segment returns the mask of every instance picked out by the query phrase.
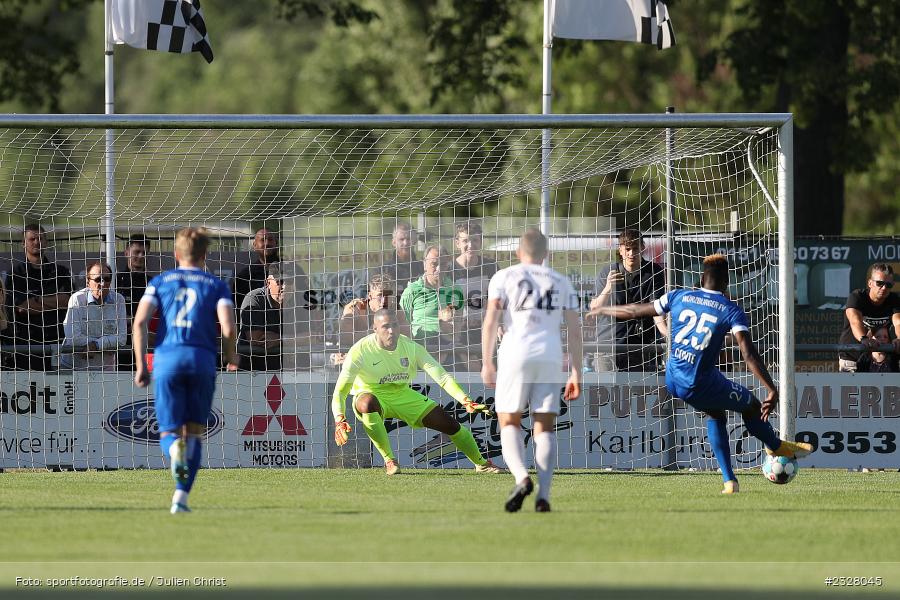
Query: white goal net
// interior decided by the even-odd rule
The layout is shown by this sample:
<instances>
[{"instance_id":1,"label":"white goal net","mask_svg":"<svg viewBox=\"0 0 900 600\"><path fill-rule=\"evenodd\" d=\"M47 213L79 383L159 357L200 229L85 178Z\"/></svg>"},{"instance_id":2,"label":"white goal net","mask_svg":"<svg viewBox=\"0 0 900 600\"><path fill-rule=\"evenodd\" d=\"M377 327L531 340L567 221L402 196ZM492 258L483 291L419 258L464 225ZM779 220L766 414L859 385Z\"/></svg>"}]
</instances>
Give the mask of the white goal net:
<instances>
[{"instance_id":1,"label":"white goal net","mask_svg":"<svg viewBox=\"0 0 900 600\"><path fill-rule=\"evenodd\" d=\"M652 321L625 323L584 318L589 302L649 301L675 286L698 286L703 256L721 251L731 260L731 295L748 313L753 339L777 381L792 358L778 297L784 293L784 234L779 238L779 208L786 200L779 127L784 117L671 117L668 131L661 118L550 120L520 117L297 119L207 117L202 123L183 118L0 118L0 279L5 285L0 320L0 468L162 468L152 390L134 387L129 319L148 279L173 266L173 238L179 227L204 225L214 237L206 268L231 284L236 296L241 371L220 374L203 459L211 467L371 466L381 461L358 426L353 441L339 450L332 441L329 402L343 353L369 331L371 311L384 304L399 311L404 332L422 342L471 395L492 404L495 392L480 382L482 309L491 274L515 262L516 242L526 227L549 222L550 266L569 277L581 300L585 374L582 398L565 406L557 424L560 468L715 468L702 415L665 393L664 374L668 341ZM389 421L391 441L402 466L454 468L469 465L444 435ZM484 452L500 463L499 429L493 417L470 416L424 374L417 386L470 429ZM735 417L728 425L736 467L758 465L762 448ZM734 347L726 345L718 364L728 377L765 396ZM640 271L624 270L622 239L638 245ZM542 169L542 126L551 128L550 170ZM623 277L604 294L609 270ZM99 260L116 271L107 285ZM542 213L542 189L551 197Z\"/></svg>"}]
</instances>

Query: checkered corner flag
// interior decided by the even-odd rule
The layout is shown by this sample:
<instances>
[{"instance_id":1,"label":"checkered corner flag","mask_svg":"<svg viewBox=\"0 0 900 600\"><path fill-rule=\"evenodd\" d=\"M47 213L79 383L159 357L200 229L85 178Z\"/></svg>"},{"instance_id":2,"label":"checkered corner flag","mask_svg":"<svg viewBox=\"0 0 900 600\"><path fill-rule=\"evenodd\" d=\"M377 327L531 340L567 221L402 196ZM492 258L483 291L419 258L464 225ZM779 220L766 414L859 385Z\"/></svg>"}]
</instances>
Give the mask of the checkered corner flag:
<instances>
[{"instance_id":1,"label":"checkered corner flag","mask_svg":"<svg viewBox=\"0 0 900 600\"><path fill-rule=\"evenodd\" d=\"M675 46L675 34L666 4L661 0L551 0L551 30L553 37L576 39L629 41L655 45L659 50Z\"/></svg>"},{"instance_id":2,"label":"checkered corner flag","mask_svg":"<svg viewBox=\"0 0 900 600\"><path fill-rule=\"evenodd\" d=\"M181 53L200 52L208 63L213 62L213 55L199 0L106 0L109 4L109 33L111 42L117 44L126 44L136 48Z\"/></svg>"}]
</instances>

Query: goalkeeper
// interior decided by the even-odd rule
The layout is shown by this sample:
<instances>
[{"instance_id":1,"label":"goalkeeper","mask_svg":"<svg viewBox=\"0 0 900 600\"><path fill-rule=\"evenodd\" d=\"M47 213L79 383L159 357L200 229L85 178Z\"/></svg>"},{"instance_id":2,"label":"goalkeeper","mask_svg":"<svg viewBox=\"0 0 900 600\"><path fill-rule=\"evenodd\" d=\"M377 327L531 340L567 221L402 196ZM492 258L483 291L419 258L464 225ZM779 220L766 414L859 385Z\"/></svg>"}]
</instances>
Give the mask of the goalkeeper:
<instances>
[{"instance_id":1,"label":"goalkeeper","mask_svg":"<svg viewBox=\"0 0 900 600\"><path fill-rule=\"evenodd\" d=\"M448 435L457 448L473 462L477 473L499 473L500 469L482 455L471 432L453 419L436 403L413 389L409 385L419 369L423 370L447 392L463 405L469 413L489 411L485 405L474 403L447 372L422 346L397 332L397 319L392 310L380 309L373 316L374 332L353 345L348 352L334 390L332 401L332 410L335 420L335 440L338 445L346 444L351 428L345 417L345 400L348 392L353 393L353 412L384 461L387 475L394 475L400 470L391 448L384 418L401 419L414 428L426 427Z\"/></svg>"}]
</instances>

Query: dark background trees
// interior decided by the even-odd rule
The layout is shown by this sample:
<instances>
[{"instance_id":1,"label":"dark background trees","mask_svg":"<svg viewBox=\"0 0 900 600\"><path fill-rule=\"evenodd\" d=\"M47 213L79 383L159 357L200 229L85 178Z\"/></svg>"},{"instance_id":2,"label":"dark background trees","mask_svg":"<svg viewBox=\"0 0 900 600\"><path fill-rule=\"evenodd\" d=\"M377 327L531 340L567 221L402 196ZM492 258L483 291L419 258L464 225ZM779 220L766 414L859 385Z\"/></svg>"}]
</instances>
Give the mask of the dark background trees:
<instances>
[{"instance_id":1,"label":"dark background trees","mask_svg":"<svg viewBox=\"0 0 900 600\"><path fill-rule=\"evenodd\" d=\"M554 41L554 111L559 113L658 112L673 104L681 112L789 111L795 113L795 217L797 234L894 233L900 223L900 50L896 33L900 24L900 2L865 0L759 2L750 0L669 2L679 46L664 52L633 43ZM208 67L198 56L184 59L120 47L116 51L118 112L353 113L494 112L531 113L540 112L542 3L510 0L273 0L245 3L205 0L203 4L217 59ZM102 3L98 0L0 0L0 110L22 112L100 112L103 104Z\"/></svg>"}]
</instances>

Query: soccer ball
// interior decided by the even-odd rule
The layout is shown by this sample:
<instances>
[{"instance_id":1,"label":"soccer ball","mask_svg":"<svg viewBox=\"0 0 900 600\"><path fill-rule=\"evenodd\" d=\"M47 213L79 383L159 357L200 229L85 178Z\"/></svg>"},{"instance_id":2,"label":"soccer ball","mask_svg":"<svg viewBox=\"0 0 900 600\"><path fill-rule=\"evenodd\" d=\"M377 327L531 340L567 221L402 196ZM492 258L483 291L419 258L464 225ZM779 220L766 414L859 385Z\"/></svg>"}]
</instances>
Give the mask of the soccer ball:
<instances>
[{"instance_id":1,"label":"soccer ball","mask_svg":"<svg viewBox=\"0 0 900 600\"><path fill-rule=\"evenodd\" d=\"M797 461L793 458L776 456L767 456L765 461L762 467L762 471L766 479L776 484L786 484L792 481L797 475L799 468Z\"/></svg>"}]
</instances>

